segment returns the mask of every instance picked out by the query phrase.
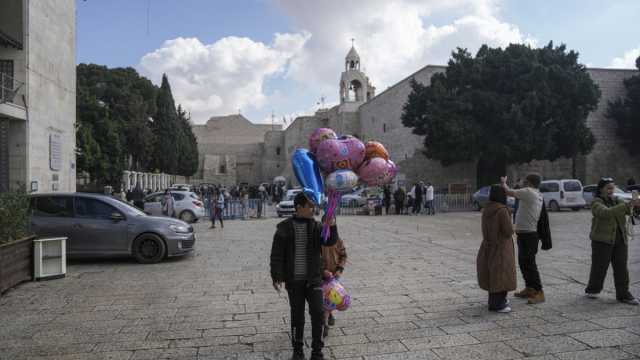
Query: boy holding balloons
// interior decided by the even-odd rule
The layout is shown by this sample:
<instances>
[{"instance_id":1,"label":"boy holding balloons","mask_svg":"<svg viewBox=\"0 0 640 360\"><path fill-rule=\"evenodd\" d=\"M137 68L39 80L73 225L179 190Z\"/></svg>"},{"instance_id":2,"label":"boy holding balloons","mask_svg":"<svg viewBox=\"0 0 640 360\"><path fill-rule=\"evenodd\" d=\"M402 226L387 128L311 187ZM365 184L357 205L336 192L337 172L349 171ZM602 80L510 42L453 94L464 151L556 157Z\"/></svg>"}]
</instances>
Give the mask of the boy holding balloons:
<instances>
[{"instance_id":1,"label":"boy holding balloons","mask_svg":"<svg viewBox=\"0 0 640 360\"><path fill-rule=\"evenodd\" d=\"M342 239L339 238L334 246L326 246L322 247L322 256L324 264L324 278L327 279L334 278L339 279L342 275L347 258L346 248ZM329 329L328 326L333 326L335 323L335 319L332 314L332 311L325 310L324 319L325 320L324 324L323 337L327 337Z\"/></svg>"},{"instance_id":2,"label":"boy holding balloons","mask_svg":"<svg viewBox=\"0 0 640 360\"><path fill-rule=\"evenodd\" d=\"M312 349L311 360L323 360L323 330L324 318L322 284L323 266L321 251L321 247L335 245L339 237L335 223L335 218L330 219L329 236L325 243L321 237L322 225L313 218L315 205L304 192L299 192L294 199L295 213L293 217L279 223L273 240L270 261L271 276L274 288L280 293L283 282L288 293L291 315L291 336L293 348L293 360L300 360L305 359L303 348L304 344L305 301L308 303L312 330Z\"/></svg>"}]
</instances>

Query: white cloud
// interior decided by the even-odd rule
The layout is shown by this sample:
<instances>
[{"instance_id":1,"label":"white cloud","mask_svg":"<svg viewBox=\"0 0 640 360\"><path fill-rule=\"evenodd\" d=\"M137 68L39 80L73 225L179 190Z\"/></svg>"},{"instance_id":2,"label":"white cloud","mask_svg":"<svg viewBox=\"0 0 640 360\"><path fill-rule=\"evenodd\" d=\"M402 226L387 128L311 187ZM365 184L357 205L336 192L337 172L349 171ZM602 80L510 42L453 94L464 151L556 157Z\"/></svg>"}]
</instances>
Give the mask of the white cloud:
<instances>
[{"instance_id":1,"label":"white cloud","mask_svg":"<svg viewBox=\"0 0 640 360\"><path fill-rule=\"evenodd\" d=\"M520 31L518 27L499 18L501 0L368 0L357 1L327 0L319 1L273 0L290 18L294 28L292 33L276 34L270 45L247 38L233 37L222 38L211 44L205 44L194 38L179 38L167 41L158 49L144 56L139 65L141 72L157 82L163 73L168 73L176 101L192 112L194 122L201 123L211 116L235 113L241 108L243 114L253 113L257 122L270 122L270 111L291 115L312 113L316 105L300 99L320 98L320 94L326 95L327 103L335 103L338 98L338 84L340 72L344 70L344 58L350 46L350 39L355 38L363 69L380 92L427 64L446 64L456 46L466 48L473 53L480 45L505 46L511 43L526 43L535 44L535 40ZM264 92L264 81L271 78L282 78L276 90L269 94Z\"/></svg>"},{"instance_id":2,"label":"white cloud","mask_svg":"<svg viewBox=\"0 0 640 360\"><path fill-rule=\"evenodd\" d=\"M362 65L379 92L427 64L446 64L452 51L457 47L467 48L473 53L483 44L494 46L505 46L511 43L527 43L535 45L535 39L522 33L517 26L499 20L499 0L453 0L444 2L433 0L401 0L393 1L381 0L355 1L330 0L310 2L301 2L297 0L281 0L277 3L290 16L297 27L313 34L300 55L293 59L287 75L299 81L313 84L320 91L334 95L330 99L337 98L339 73L344 67L343 60L350 46L349 39L355 38ZM434 25L441 18L451 19L446 23Z\"/></svg>"},{"instance_id":3,"label":"white cloud","mask_svg":"<svg viewBox=\"0 0 640 360\"><path fill-rule=\"evenodd\" d=\"M635 69L636 67L636 60L640 55L640 46L639 48L628 50L630 51L625 52L623 56L614 58L609 66L610 68L614 68Z\"/></svg>"},{"instance_id":4,"label":"white cloud","mask_svg":"<svg viewBox=\"0 0 640 360\"><path fill-rule=\"evenodd\" d=\"M194 122L199 123L205 122L210 116L232 113L237 113L238 109L254 108L259 110L267 100L263 87L264 81L269 77L285 71L288 64L301 50L310 37L310 33L302 32L294 34L275 34L273 44L269 45L246 38L234 37L225 37L211 44L204 44L195 38L178 38L166 41L161 48L145 55L141 60L139 65L140 71L154 81L158 82L164 72L168 75L176 102L191 112Z\"/></svg>"}]
</instances>

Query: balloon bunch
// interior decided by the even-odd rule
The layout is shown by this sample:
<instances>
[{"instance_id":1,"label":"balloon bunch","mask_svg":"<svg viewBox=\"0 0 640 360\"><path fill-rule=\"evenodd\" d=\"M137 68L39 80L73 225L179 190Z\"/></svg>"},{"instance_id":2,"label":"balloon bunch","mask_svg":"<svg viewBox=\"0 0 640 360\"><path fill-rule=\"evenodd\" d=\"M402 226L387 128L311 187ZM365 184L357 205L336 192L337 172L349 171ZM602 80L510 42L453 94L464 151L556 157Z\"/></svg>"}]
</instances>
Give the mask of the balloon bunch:
<instances>
[{"instance_id":1,"label":"balloon bunch","mask_svg":"<svg viewBox=\"0 0 640 360\"><path fill-rule=\"evenodd\" d=\"M331 276L331 278L324 280L321 285L323 296L323 306L326 311L331 311L336 310L343 311L347 309L350 305L350 296L342 284L335 278Z\"/></svg>"},{"instance_id":2,"label":"balloon bunch","mask_svg":"<svg viewBox=\"0 0 640 360\"><path fill-rule=\"evenodd\" d=\"M395 176L397 171L396 165L389 159L389 154L381 143L374 141L370 141L365 144L356 137L349 135L338 137L332 129L326 128L318 128L309 137L309 150L299 149L293 154L292 163L294 172L304 191L317 205L321 205L322 195L326 192L327 200L322 235L325 242L329 235L329 223L335 214L335 210L340 202L341 195L352 191L355 186L361 181L369 186L381 186L390 183ZM324 183L321 172L327 176Z\"/></svg>"}]
</instances>

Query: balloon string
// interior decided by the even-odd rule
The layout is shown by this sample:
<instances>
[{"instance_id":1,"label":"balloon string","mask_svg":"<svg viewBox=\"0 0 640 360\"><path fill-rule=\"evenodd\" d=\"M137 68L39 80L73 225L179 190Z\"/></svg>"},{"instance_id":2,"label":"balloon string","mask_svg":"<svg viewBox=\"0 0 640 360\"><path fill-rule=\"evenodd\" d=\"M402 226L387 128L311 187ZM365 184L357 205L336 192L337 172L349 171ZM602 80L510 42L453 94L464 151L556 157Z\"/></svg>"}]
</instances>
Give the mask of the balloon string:
<instances>
[{"instance_id":1,"label":"balloon string","mask_svg":"<svg viewBox=\"0 0 640 360\"><path fill-rule=\"evenodd\" d=\"M323 239L323 242L326 243L329 237L330 233L330 220L334 217L335 211L342 195L338 192L330 190L328 193L328 199L325 212L325 218L324 220L321 234Z\"/></svg>"}]
</instances>

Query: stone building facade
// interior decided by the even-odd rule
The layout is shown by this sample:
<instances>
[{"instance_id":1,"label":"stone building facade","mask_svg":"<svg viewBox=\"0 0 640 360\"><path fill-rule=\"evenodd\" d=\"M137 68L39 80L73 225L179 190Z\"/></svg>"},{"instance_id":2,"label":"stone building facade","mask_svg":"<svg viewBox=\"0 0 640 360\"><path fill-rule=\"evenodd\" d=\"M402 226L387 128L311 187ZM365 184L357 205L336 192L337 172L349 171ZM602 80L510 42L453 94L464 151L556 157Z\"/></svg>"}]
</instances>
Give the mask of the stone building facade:
<instances>
[{"instance_id":1,"label":"stone building facade","mask_svg":"<svg viewBox=\"0 0 640 360\"><path fill-rule=\"evenodd\" d=\"M2 0L0 7L0 191L14 190L24 186L31 191L76 191L75 149L76 85L76 63L75 0L42 1L30 0Z\"/></svg>"},{"instance_id":2,"label":"stone building facade","mask_svg":"<svg viewBox=\"0 0 640 360\"><path fill-rule=\"evenodd\" d=\"M290 163L291 154L299 147L308 147L308 136L317 127L330 127L340 134L352 134L364 141L377 140L386 145L392 159L397 163L399 171L395 185L409 185L419 180L430 181L438 188L445 188L450 184L466 184L471 191L477 187L477 166L475 162L462 163L444 167L439 161L426 158L423 152L423 137L412 134L411 128L405 128L401 121L402 109L411 90L410 83L411 78L428 85L433 74L444 71L447 67L429 65L408 76L376 96L375 90L364 73L360 71L360 58L353 47L345 59L345 69L340 78L339 88L340 104L329 109L318 110L313 116L298 117L287 129L272 129L270 125L255 125L239 115L212 119L204 126L194 126L199 145L201 161L200 177L191 182L208 182L229 184L270 182L276 176L286 176L292 186L297 186ZM613 176L621 183L631 176L640 177L640 159L632 159L615 138L615 124L604 116L608 102L624 95L623 80L638 73L632 70L600 69L587 69L591 76L601 89L602 95L597 110L589 114L587 121L596 138L595 148L589 155L571 159L562 159L555 161L537 161L508 167L508 175L512 178L519 178L532 171L538 172L546 178L570 178L574 175L586 184L596 182L602 176ZM224 174L215 171L224 162L228 172ZM242 136L237 135L239 131L245 131Z\"/></svg>"}]
</instances>

